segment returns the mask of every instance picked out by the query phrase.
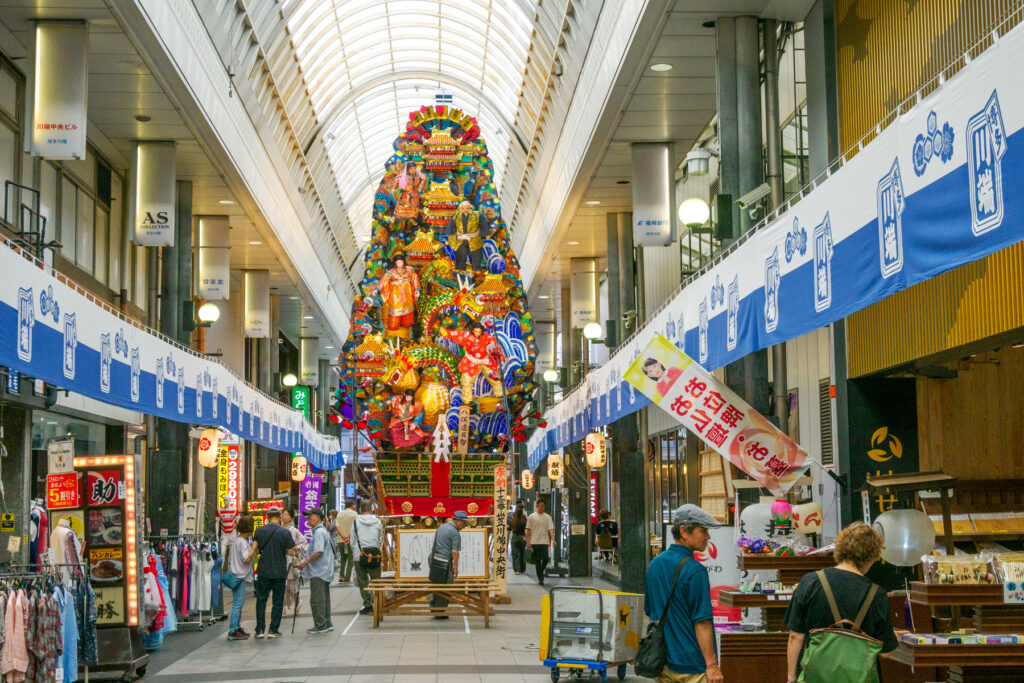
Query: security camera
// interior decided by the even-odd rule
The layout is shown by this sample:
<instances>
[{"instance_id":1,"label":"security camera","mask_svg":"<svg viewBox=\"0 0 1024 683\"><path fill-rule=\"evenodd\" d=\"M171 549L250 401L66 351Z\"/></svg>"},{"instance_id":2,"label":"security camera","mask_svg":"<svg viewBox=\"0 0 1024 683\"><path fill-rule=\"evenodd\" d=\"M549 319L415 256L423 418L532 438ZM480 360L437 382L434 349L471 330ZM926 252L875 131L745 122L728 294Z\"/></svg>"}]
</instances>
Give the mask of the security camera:
<instances>
[{"instance_id":1,"label":"security camera","mask_svg":"<svg viewBox=\"0 0 1024 683\"><path fill-rule=\"evenodd\" d=\"M768 183L763 183L757 187L736 200L736 204L740 210L747 210L747 209L766 197L771 193L771 187Z\"/></svg>"}]
</instances>

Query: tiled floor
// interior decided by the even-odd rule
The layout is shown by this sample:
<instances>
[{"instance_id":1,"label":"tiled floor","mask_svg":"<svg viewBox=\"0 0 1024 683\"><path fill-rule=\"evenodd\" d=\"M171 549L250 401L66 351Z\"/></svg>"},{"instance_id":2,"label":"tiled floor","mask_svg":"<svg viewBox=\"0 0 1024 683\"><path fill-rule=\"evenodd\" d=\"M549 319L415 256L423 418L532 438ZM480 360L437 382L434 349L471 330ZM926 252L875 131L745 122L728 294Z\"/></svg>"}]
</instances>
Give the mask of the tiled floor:
<instances>
[{"instance_id":1,"label":"tiled floor","mask_svg":"<svg viewBox=\"0 0 1024 683\"><path fill-rule=\"evenodd\" d=\"M441 683L539 683L550 680L550 672L538 662L541 597L546 589L537 585L531 574L510 577L511 605L498 605L488 630L479 617L457 618L442 622L422 617L394 617L386 619L378 630L372 628L372 617L354 614L360 605L357 588L332 584L331 592L334 632L312 637L304 632L313 624L308 612L308 592L302 596L303 605L292 636L290 617L282 625L283 637L273 640L226 641L226 621L198 633L169 634L161 650L153 654L146 678L156 683L201 683L218 681L300 683L386 683L390 682ZM591 585L613 588L599 580L548 579L548 585ZM250 594L243 615L243 627L252 632L254 625L254 600Z\"/></svg>"}]
</instances>

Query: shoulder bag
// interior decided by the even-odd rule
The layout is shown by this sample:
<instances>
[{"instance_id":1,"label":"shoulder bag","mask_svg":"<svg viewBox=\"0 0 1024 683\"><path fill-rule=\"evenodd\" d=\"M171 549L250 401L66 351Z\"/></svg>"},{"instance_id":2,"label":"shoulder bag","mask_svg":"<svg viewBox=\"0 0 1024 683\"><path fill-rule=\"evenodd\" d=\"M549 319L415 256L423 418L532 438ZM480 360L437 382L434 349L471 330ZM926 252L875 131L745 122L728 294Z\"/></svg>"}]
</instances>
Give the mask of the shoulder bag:
<instances>
[{"instance_id":1,"label":"shoulder bag","mask_svg":"<svg viewBox=\"0 0 1024 683\"><path fill-rule=\"evenodd\" d=\"M229 555L233 550L234 542L239 539L229 539L225 545L223 557L221 576L221 582L231 590L233 591L242 583L242 579L233 574L229 568Z\"/></svg>"},{"instance_id":2,"label":"shoulder bag","mask_svg":"<svg viewBox=\"0 0 1024 683\"><path fill-rule=\"evenodd\" d=\"M873 602L879 587L875 584L871 585L854 621L842 618L824 571L817 571L818 576L835 622L832 627L811 630L808 644L801 661L801 673L798 680L802 683L831 683L838 681L853 683L875 683L879 682L876 661L884 643L866 634L860 627Z\"/></svg>"},{"instance_id":3,"label":"shoulder bag","mask_svg":"<svg viewBox=\"0 0 1024 683\"><path fill-rule=\"evenodd\" d=\"M681 570L692 557L684 556L678 563L665 606L658 621L650 623L646 633L639 643L636 656L634 660L634 670L636 675L647 678L656 679L662 674L667 662L667 649L664 632L664 623Z\"/></svg>"},{"instance_id":4,"label":"shoulder bag","mask_svg":"<svg viewBox=\"0 0 1024 683\"><path fill-rule=\"evenodd\" d=\"M358 562L361 567L368 569L372 569L380 567L382 558L380 549L377 547L369 546L363 547L359 539L358 532L358 522L354 520L352 529L359 551L359 555Z\"/></svg>"}]
</instances>

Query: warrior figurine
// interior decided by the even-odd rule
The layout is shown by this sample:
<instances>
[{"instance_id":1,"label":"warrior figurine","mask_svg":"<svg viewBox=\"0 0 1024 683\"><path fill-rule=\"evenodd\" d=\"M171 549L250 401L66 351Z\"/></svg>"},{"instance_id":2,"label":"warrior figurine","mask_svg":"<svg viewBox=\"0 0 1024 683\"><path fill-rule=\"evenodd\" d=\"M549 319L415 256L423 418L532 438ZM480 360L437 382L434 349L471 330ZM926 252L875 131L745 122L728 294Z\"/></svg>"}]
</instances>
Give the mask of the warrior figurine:
<instances>
[{"instance_id":1,"label":"warrior figurine","mask_svg":"<svg viewBox=\"0 0 1024 683\"><path fill-rule=\"evenodd\" d=\"M474 270L478 270L481 266L483 242L490 234L480 219L480 214L472 209L472 204L468 200L460 203L458 212L454 215L448 226L449 244L456 252L456 270L465 270L468 257Z\"/></svg>"},{"instance_id":2,"label":"warrior figurine","mask_svg":"<svg viewBox=\"0 0 1024 683\"><path fill-rule=\"evenodd\" d=\"M494 396L499 397L504 395L501 366L501 354L499 345L494 336L486 332L484 327L480 322L472 323L469 331L451 331L440 329L440 335L465 348L465 353L460 361L458 368L461 374L462 399L464 404L469 404L473 399L473 389L476 378L483 371L485 378L491 385Z\"/></svg>"},{"instance_id":3,"label":"warrior figurine","mask_svg":"<svg viewBox=\"0 0 1024 683\"><path fill-rule=\"evenodd\" d=\"M414 390L408 389L403 394L394 396L388 400L386 405L392 417L388 427L393 447L400 448L416 446L429 440L432 436L421 428L424 412L423 405L415 401Z\"/></svg>"},{"instance_id":4,"label":"warrior figurine","mask_svg":"<svg viewBox=\"0 0 1024 683\"><path fill-rule=\"evenodd\" d=\"M386 327L389 336L408 338L409 329L414 320L415 303L420 294L420 285L418 276L414 268L407 266L404 255L398 254L393 257L392 266L383 277L378 287L382 305L387 307Z\"/></svg>"}]
</instances>

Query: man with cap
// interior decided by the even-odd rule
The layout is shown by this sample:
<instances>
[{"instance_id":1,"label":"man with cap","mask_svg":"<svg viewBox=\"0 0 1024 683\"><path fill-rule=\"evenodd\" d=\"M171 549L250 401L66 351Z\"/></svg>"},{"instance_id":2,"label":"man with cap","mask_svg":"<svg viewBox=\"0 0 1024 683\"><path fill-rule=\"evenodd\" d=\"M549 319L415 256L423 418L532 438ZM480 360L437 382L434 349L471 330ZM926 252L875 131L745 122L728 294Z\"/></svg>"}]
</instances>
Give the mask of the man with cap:
<instances>
[{"instance_id":1,"label":"man with cap","mask_svg":"<svg viewBox=\"0 0 1024 683\"><path fill-rule=\"evenodd\" d=\"M302 576L310 580L310 606L314 621L314 626L306 631L310 634L319 634L333 631L329 589L333 574L334 557L331 547L330 535L324 524L324 513L319 509L314 508L306 512L307 521L312 530L312 539L307 557L297 563L297 567L302 570Z\"/></svg>"},{"instance_id":2,"label":"man with cap","mask_svg":"<svg viewBox=\"0 0 1024 683\"><path fill-rule=\"evenodd\" d=\"M469 517L465 511L460 510L455 512L452 518L440 526L435 533L434 541L430 557L429 582L436 584L453 583L458 575L459 553L461 549L461 530L468 525ZM448 607L448 600L439 594L434 594L431 603L433 607L440 608ZM448 619L448 615L436 614L434 619Z\"/></svg>"},{"instance_id":3,"label":"man with cap","mask_svg":"<svg viewBox=\"0 0 1024 683\"><path fill-rule=\"evenodd\" d=\"M648 567L646 578L645 612L650 619L659 620L665 612L664 630L667 652L666 666L657 680L661 683L720 683L724 680L717 662L709 581L707 571L694 557L694 553L706 550L710 539L709 529L722 526L714 517L696 505L686 504L674 511L671 530L674 541L667 550L654 558Z\"/></svg>"}]
</instances>

